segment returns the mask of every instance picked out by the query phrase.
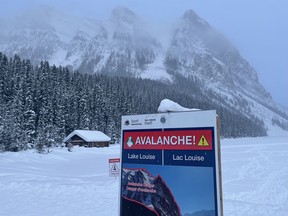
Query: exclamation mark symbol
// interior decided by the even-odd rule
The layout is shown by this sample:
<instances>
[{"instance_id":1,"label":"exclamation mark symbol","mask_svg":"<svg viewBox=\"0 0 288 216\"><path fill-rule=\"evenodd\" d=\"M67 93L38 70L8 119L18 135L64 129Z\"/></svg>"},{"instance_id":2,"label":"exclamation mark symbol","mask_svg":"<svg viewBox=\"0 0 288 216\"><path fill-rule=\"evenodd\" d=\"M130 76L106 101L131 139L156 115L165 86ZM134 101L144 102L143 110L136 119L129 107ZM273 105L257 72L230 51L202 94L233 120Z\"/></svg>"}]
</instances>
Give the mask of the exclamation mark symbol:
<instances>
[{"instance_id":1,"label":"exclamation mark symbol","mask_svg":"<svg viewBox=\"0 0 288 216\"><path fill-rule=\"evenodd\" d=\"M197 144L196 143L196 138L197 137L193 136L193 145Z\"/></svg>"},{"instance_id":2,"label":"exclamation mark symbol","mask_svg":"<svg viewBox=\"0 0 288 216\"><path fill-rule=\"evenodd\" d=\"M204 135L202 135L198 143L198 146L209 146L209 144L206 139Z\"/></svg>"}]
</instances>

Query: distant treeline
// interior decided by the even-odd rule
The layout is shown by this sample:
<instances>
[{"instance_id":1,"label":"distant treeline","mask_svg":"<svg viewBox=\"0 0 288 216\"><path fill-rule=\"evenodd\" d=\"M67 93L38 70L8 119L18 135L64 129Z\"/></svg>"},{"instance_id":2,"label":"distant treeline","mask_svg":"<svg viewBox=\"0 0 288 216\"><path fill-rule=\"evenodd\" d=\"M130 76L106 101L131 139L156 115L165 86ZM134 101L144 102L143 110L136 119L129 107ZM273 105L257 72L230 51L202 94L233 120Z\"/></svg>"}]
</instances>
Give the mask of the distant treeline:
<instances>
[{"instance_id":1,"label":"distant treeline","mask_svg":"<svg viewBox=\"0 0 288 216\"><path fill-rule=\"evenodd\" d=\"M121 115L155 113L161 101L165 98L172 100L183 106L204 109L216 109L221 121L221 137L259 136L267 135L263 122L256 118L245 115L241 111L226 104L224 99L211 100L212 94L207 95L201 91L201 82L194 77L187 79L175 78L174 84L167 84L151 80L134 78L109 76L98 74L93 75L76 72L71 72L66 68L62 67L50 66L48 62L42 62L34 68L29 60L22 60L18 56L8 59L4 54L0 53L0 151L17 151L36 147L40 152L61 142L66 135L76 129L100 130L114 139L119 139L121 127Z\"/></svg>"}]
</instances>

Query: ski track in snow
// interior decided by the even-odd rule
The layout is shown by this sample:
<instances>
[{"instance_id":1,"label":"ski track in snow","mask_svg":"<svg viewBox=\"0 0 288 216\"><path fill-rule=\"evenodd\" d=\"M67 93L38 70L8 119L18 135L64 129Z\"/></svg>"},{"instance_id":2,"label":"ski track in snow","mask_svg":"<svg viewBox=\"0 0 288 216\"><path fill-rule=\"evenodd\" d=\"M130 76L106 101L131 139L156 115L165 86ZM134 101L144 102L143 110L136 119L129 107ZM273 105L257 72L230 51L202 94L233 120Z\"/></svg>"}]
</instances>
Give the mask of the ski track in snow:
<instances>
[{"instance_id":1,"label":"ski track in snow","mask_svg":"<svg viewBox=\"0 0 288 216\"><path fill-rule=\"evenodd\" d=\"M222 148L223 195L224 197L224 211L226 215L233 215L237 216L243 215L250 216L264 215L285 216L288 212L288 168L287 164L288 160L288 137L271 139L272 138L261 138L229 140L224 140Z\"/></svg>"},{"instance_id":2,"label":"ski track in snow","mask_svg":"<svg viewBox=\"0 0 288 216\"><path fill-rule=\"evenodd\" d=\"M108 158L120 157L120 146L116 144L108 148L74 148L72 152L59 148L46 155L41 155L30 151L15 153L8 152L0 154L0 199L1 205L0 216L74 216L93 216L97 215L106 216L118 216L119 178L109 177L109 170ZM233 216L283 216L288 215L288 137L267 137L263 138L221 139L222 151L222 173L224 204L224 215Z\"/></svg>"}]
</instances>

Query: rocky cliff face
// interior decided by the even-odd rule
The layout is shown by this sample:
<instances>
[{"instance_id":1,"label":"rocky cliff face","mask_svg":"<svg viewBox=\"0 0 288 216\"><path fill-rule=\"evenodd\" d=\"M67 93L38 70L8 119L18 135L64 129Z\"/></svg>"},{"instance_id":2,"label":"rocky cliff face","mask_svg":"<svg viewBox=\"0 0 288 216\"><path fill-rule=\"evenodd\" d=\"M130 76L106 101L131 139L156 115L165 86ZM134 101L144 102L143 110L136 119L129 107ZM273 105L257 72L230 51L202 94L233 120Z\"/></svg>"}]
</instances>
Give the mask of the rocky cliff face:
<instances>
[{"instance_id":1,"label":"rocky cliff face","mask_svg":"<svg viewBox=\"0 0 288 216\"><path fill-rule=\"evenodd\" d=\"M172 73L182 74L184 76L196 76L202 80L205 84L204 86L212 86L221 89L226 89L227 92L240 92L246 96L268 101L271 100L271 96L258 81L258 77L256 72L245 59L243 59L235 47L222 35L192 11L188 9L183 16L177 28L174 32L170 47L167 52L166 59L167 70L169 70L172 64L175 67Z\"/></svg>"},{"instance_id":2,"label":"rocky cliff face","mask_svg":"<svg viewBox=\"0 0 288 216\"><path fill-rule=\"evenodd\" d=\"M79 69L80 71L90 73L99 73L112 74L122 76L137 76L141 74L141 72L145 70L146 66L154 61L157 55L157 50L161 50L161 44L154 38L144 31L142 29L143 24L141 21L133 12L126 8L118 7L112 11L111 17L107 22L103 23L97 34L88 41L84 47L82 54L81 52L82 60Z\"/></svg>"},{"instance_id":3,"label":"rocky cliff face","mask_svg":"<svg viewBox=\"0 0 288 216\"><path fill-rule=\"evenodd\" d=\"M122 197L127 200L128 200L134 204L137 203L141 206L145 206L146 208L151 210L151 212L155 212L159 215L163 216L167 215L172 216L181 216L180 210L170 190L167 186L165 182L160 176L154 177L145 169L136 169L130 170L125 168L122 174L122 186L121 184L122 192ZM139 210L135 209L134 215L139 215Z\"/></svg>"}]
</instances>

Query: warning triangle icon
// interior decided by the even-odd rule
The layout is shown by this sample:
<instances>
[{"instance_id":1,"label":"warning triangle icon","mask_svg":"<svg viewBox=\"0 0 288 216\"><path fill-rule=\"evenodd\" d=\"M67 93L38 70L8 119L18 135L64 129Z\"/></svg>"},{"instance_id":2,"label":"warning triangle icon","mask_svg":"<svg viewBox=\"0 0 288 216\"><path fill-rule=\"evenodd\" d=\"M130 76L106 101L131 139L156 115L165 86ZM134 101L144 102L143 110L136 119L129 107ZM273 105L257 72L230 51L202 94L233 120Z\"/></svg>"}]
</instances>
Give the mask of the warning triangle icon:
<instances>
[{"instance_id":1,"label":"warning triangle icon","mask_svg":"<svg viewBox=\"0 0 288 216\"><path fill-rule=\"evenodd\" d=\"M118 166L114 163L111 168L111 171L119 171L119 170Z\"/></svg>"},{"instance_id":2,"label":"warning triangle icon","mask_svg":"<svg viewBox=\"0 0 288 216\"><path fill-rule=\"evenodd\" d=\"M198 146L209 146L209 144L207 140L204 135L202 135L198 143Z\"/></svg>"}]
</instances>

